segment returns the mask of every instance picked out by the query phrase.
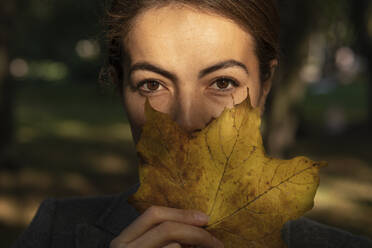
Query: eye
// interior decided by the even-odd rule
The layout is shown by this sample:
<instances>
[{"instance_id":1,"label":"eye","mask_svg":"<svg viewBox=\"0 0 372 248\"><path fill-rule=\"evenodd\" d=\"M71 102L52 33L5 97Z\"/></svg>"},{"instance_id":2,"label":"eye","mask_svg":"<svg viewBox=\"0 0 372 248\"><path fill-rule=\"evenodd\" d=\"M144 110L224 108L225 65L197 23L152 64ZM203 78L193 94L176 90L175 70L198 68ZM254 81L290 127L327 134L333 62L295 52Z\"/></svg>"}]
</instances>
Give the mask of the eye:
<instances>
[{"instance_id":1,"label":"eye","mask_svg":"<svg viewBox=\"0 0 372 248\"><path fill-rule=\"evenodd\" d=\"M223 77L213 81L215 82L211 85L215 85L218 87L211 87L218 90L219 91L228 91L233 89L234 88L238 87L240 85L234 80L229 78ZM230 86L232 87L229 87Z\"/></svg>"},{"instance_id":2,"label":"eye","mask_svg":"<svg viewBox=\"0 0 372 248\"><path fill-rule=\"evenodd\" d=\"M153 93L157 91L158 91L159 87L163 87L158 81L149 79L148 79L141 81L136 87L136 88L145 92L146 93Z\"/></svg>"}]
</instances>

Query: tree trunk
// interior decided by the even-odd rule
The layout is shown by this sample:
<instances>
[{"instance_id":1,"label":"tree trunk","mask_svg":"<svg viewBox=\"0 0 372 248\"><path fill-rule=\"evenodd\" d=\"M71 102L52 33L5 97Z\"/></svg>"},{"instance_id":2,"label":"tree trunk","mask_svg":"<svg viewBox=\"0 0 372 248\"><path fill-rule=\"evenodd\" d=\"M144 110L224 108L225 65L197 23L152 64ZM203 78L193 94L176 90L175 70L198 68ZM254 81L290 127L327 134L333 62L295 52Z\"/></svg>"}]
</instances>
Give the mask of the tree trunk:
<instances>
[{"instance_id":1,"label":"tree trunk","mask_svg":"<svg viewBox=\"0 0 372 248\"><path fill-rule=\"evenodd\" d=\"M12 19L14 12L14 1L8 0L0 1L0 72L0 140L0 167L8 167L12 164L10 160L11 153L12 149L13 139L13 120L12 109L13 87L10 80L9 72L9 44L11 27Z\"/></svg>"},{"instance_id":2,"label":"tree trunk","mask_svg":"<svg viewBox=\"0 0 372 248\"><path fill-rule=\"evenodd\" d=\"M354 28L355 32L355 36L354 49L365 58L366 66L366 72L368 83L368 126L371 127L372 125L372 30L368 27L370 20L368 20L368 15L372 8L370 0L359 0L357 1L350 1L350 21Z\"/></svg>"},{"instance_id":3,"label":"tree trunk","mask_svg":"<svg viewBox=\"0 0 372 248\"><path fill-rule=\"evenodd\" d=\"M271 156L280 157L286 157L286 152L295 141L295 137L299 122L298 113L296 110L296 106L300 100L304 97L306 86L299 76L299 72L307 57L308 49L308 39L311 31L310 26L313 25L312 19L314 15L312 11L313 2L305 1L289 0L281 5L281 49L284 56L280 57L279 75L273 84L272 92L269 96L266 111L268 125L265 131L265 141L268 152Z\"/></svg>"}]
</instances>

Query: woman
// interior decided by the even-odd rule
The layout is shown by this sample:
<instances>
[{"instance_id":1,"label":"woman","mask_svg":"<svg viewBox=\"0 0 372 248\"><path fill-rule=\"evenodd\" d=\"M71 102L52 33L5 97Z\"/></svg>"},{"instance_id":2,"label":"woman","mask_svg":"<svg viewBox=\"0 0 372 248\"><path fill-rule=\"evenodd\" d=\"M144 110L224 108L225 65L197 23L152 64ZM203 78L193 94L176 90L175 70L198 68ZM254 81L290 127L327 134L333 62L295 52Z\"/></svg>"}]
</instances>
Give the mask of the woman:
<instances>
[{"instance_id":1,"label":"woman","mask_svg":"<svg viewBox=\"0 0 372 248\"><path fill-rule=\"evenodd\" d=\"M108 74L122 92L124 106L130 122L134 142L137 143L144 123L144 104L147 96L154 108L169 115L181 126L191 132L202 128L214 117L218 117L225 107L242 102L247 96L248 87L252 104L263 111L266 98L270 90L272 78L278 62L278 15L274 2L270 0L188 0L118 0L113 2L108 15L109 61ZM112 248L127 247L181 247L181 245L191 245L201 247L223 247L223 245L202 227L208 220L208 216L198 211L175 209L154 205L141 215L127 203L128 196L134 193L139 185L137 184L126 193L116 196L63 199L65 200L48 199L43 202L29 227L16 242L14 247L76 247L81 248L108 247ZM337 229L325 226L304 218L287 223L283 230L283 238L289 247L372 247L372 243L368 240Z\"/></svg>"}]
</instances>

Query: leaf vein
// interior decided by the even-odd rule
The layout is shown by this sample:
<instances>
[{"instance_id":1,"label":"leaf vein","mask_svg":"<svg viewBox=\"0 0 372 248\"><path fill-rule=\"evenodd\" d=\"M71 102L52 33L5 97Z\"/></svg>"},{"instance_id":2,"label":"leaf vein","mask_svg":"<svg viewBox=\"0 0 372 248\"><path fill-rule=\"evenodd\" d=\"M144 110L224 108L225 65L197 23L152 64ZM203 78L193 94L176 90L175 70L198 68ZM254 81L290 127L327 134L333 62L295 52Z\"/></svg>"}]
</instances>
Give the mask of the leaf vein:
<instances>
[{"instance_id":1,"label":"leaf vein","mask_svg":"<svg viewBox=\"0 0 372 248\"><path fill-rule=\"evenodd\" d=\"M259 199L270 191L278 187L282 184L286 182L289 182L290 179L302 173L307 170L311 169L315 166L311 166L311 167L306 168L296 173L290 177L284 180L278 184L269 188L269 189L265 191L259 195L249 202L248 202L241 207L234 211L234 212L227 216L223 217L210 225L211 226L216 225L221 222L225 219L230 217L236 214L246 207Z\"/></svg>"},{"instance_id":2,"label":"leaf vein","mask_svg":"<svg viewBox=\"0 0 372 248\"><path fill-rule=\"evenodd\" d=\"M221 177L218 183L217 191L216 191L211 210L209 214L210 216L213 213L217 197L220 191L222 179L223 179L226 172L227 166L231 157L232 153L233 153L239 137L240 131L240 127L237 131L237 136L234 143L233 147L230 154L227 158L225 163L223 172Z\"/></svg>"}]
</instances>

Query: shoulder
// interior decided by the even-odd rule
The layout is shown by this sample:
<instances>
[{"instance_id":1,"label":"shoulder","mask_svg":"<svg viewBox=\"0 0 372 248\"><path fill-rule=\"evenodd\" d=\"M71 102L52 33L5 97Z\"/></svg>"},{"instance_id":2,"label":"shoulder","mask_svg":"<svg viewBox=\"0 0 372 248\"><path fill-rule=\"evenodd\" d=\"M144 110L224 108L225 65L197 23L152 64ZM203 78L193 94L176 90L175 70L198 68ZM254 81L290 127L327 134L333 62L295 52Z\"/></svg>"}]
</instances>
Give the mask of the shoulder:
<instances>
[{"instance_id":1,"label":"shoulder","mask_svg":"<svg viewBox=\"0 0 372 248\"><path fill-rule=\"evenodd\" d=\"M73 242L74 234L76 227L81 223L94 225L100 217L107 209L111 205L120 198L121 195L117 195L86 197L71 197L62 199L50 198L45 199L40 205L30 224L13 245L14 248L23 247L51 247L52 240L57 237L65 242L69 241Z\"/></svg>"},{"instance_id":2,"label":"shoulder","mask_svg":"<svg viewBox=\"0 0 372 248\"><path fill-rule=\"evenodd\" d=\"M51 206L47 208L46 207L44 212L49 211L52 209L54 213L53 227L53 231L58 233L63 232L68 232L72 230L78 224L83 223L94 224L100 217L120 196L121 195L110 195L108 196L82 197L73 197L61 199L50 199L46 200L47 204ZM41 204L40 211L44 211Z\"/></svg>"},{"instance_id":3,"label":"shoulder","mask_svg":"<svg viewBox=\"0 0 372 248\"><path fill-rule=\"evenodd\" d=\"M309 247L314 247L341 248L372 248L372 241L364 237L355 235L349 232L333 227L320 223L305 217L298 218L300 219L290 221L286 224L283 233L284 238L287 242L289 248L301 247L303 248Z\"/></svg>"},{"instance_id":4,"label":"shoulder","mask_svg":"<svg viewBox=\"0 0 372 248\"><path fill-rule=\"evenodd\" d=\"M42 202L30 224L11 247L16 248L39 247L37 248L50 247L75 247L76 244L81 243L86 244L79 247L94 247L92 242L96 243L97 247L101 247L101 243L106 240L106 235L118 234L121 230L135 219L139 214L134 208L127 203L127 198L139 188L139 182L129 188L126 192L118 194L101 196L87 197L71 197L62 199L48 198Z\"/></svg>"}]
</instances>

